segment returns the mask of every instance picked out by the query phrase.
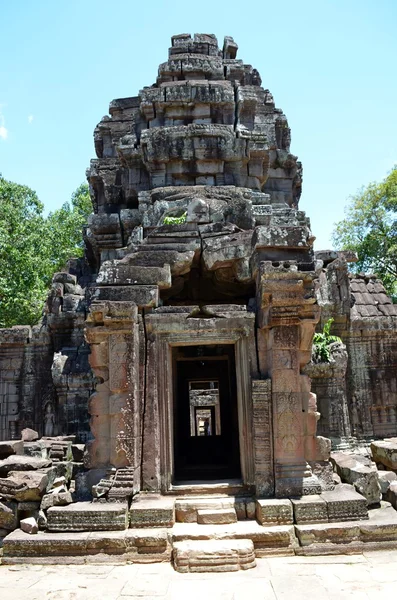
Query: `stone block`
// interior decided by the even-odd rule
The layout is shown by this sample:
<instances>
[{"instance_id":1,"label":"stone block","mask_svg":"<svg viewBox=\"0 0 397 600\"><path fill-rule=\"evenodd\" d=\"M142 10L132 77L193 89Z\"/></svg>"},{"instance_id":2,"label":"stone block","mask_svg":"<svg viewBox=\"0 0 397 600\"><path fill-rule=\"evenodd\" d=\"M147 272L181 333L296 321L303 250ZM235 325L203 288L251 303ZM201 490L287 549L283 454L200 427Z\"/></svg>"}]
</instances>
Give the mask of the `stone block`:
<instances>
[{"instance_id":1,"label":"stone block","mask_svg":"<svg viewBox=\"0 0 397 600\"><path fill-rule=\"evenodd\" d=\"M13 499L21 502L30 501L36 502L41 500L41 498L45 493L48 482L47 474L36 471L32 471L28 472L24 471L16 471L14 472L10 472L7 478L0 479L0 497L3 497L9 500Z\"/></svg>"},{"instance_id":2,"label":"stone block","mask_svg":"<svg viewBox=\"0 0 397 600\"><path fill-rule=\"evenodd\" d=\"M37 534L38 532L38 524L35 518L33 517L28 517L30 518L22 519L20 522L20 526L22 531L29 534Z\"/></svg>"},{"instance_id":3,"label":"stone block","mask_svg":"<svg viewBox=\"0 0 397 600\"><path fill-rule=\"evenodd\" d=\"M397 475L395 472L391 471L387 471L379 470L378 473L379 484L380 486L382 495L386 494L391 484L392 483L397 481Z\"/></svg>"},{"instance_id":4,"label":"stone block","mask_svg":"<svg viewBox=\"0 0 397 600\"><path fill-rule=\"evenodd\" d=\"M328 518L327 505L324 499L317 495L309 495L299 498L292 498L291 500L293 508L295 523L299 524L310 523L317 523L328 522Z\"/></svg>"},{"instance_id":5,"label":"stone block","mask_svg":"<svg viewBox=\"0 0 397 600\"><path fill-rule=\"evenodd\" d=\"M235 499L232 497L226 498L228 497L206 498L202 497L200 498L177 498L175 501L175 518L177 522L193 523L197 523L197 516L198 510L211 510L232 509L235 505Z\"/></svg>"},{"instance_id":6,"label":"stone block","mask_svg":"<svg viewBox=\"0 0 397 600\"><path fill-rule=\"evenodd\" d=\"M143 494L133 500L129 511L130 527L134 528L155 527L172 527L175 521L174 498L164 496L160 496L148 494L147 496Z\"/></svg>"},{"instance_id":7,"label":"stone block","mask_svg":"<svg viewBox=\"0 0 397 600\"><path fill-rule=\"evenodd\" d=\"M156 285L161 289L166 289L171 287L171 272L169 264L162 267L148 266L142 267L119 263L115 265L104 264L101 268L97 278L97 284L104 285L152 285Z\"/></svg>"},{"instance_id":8,"label":"stone block","mask_svg":"<svg viewBox=\"0 0 397 600\"><path fill-rule=\"evenodd\" d=\"M71 449L73 461L78 463L83 461L85 444L71 444Z\"/></svg>"},{"instance_id":9,"label":"stone block","mask_svg":"<svg viewBox=\"0 0 397 600\"><path fill-rule=\"evenodd\" d=\"M145 528L141 529L137 529L130 529L125 532L125 543L127 552L136 551L137 554L148 555L157 555L166 553L168 550L168 534L166 529L157 528L153 529Z\"/></svg>"},{"instance_id":10,"label":"stone block","mask_svg":"<svg viewBox=\"0 0 397 600\"><path fill-rule=\"evenodd\" d=\"M26 428L22 430L21 434L21 438L23 442L31 442L35 441L39 439L39 435L37 431L34 430L29 428Z\"/></svg>"},{"instance_id":11,"label":"stone block","mask_svg":"<svg viewBox=\"0 0 397 600\"><path fill-rule=\"evenodd\" d=\"M0 461L12 455L22 455L24 452L24 446L23 441L19 440L13 440L9 441L0 441Z\"/></svg>"},{"instance_id":12,"label":"stone block","mask_svg":"<svg viewBox=\"0 0 397 600\"><path fill-rule=\"evenodd\" d=\"M73 532L84 531L123 530L127 528L128 524L128 509L127 504L121 503L102 503L79 502L66 506L53 506L47 510L48 531Z\"/></svg>"},{"instance_id":13,"label":"stone block","mask_svg":"<svg viewBox=\"0 0 397 600\"><path fill-rule=\"evenodd\" d=\"M18 529L7 536L3 543L3 558L19 557L30 558L32 561L38 557L69 557L79 555L86 555L87 551L87 541L89 534L85 532L72 534L40 532L33 537L26 533Z\"/></svg>"},{"instance_id":14,"label":"stone block","mask_svg":"<svg viewBox=\"0 0 397 600\"><path fill-rule=\"evenodd\" d=\"M197 511L197 522L200 524L228 524L237 522L237 517L235 509L230 508L228 509L202 509Z\"/></svg>"},{"instance_id":15,"label":"stone block","mask_svg":"<svg viewBox=\"0 0 397 600\"><path fill-rule=\"evenodd\" d=\"M51 466L51 460L45 459L35 457L15 455L11 455L5 459L0 462L0 477L5 477L9 472L14 471L33 471L47 467Z\"/></svg>"},{"instance_id":16,"label":"stone block","mask_svg":"<svg viewBox=\"0 0 397 600\"><path fill-rule=\"evenodd\" d=\"M368 506L379 504L381 497L381 493L378 476L378 472L375 466L370 466L370 463L365 464L353 454L341 452L333 452L331 455L331 460L337 472L340 476L343 482L353 485L357 492L364 496L367 500Z\"/></svg>"},{"instance_id":17,"label":"stone block","mask_svg":"<svg viewBox=\"0 0 397 600\"><path fill-rule=\"evenodd\" d=\"M159 290L158 286L142 285L137 285L135 286L106 286L96 288L95 295L95 299L101 301L126 301L135 303L140 308L149 308L158 306L159 294Z\"/></svg>"},{"instance_id":18,"label":"stone block","mask_svg":"<svg viewBox=\"0 0 397 600\"><path fill-rule=\"evenodd\" d=\"M371 449L372 457L374 461L377 465L382 465L387 468L397 472L397 438L391 438L380 441L375 441L371 443Z\"/></svg>"},{"instance_id":19,"label":"stone block","mask_svg":"<svg viewBox=\"0 0 397 600\"><path fill-rule=\"evenodd\" d=\"M256 517L259 523L263 525L289 524L293 524L293 510L291 501L287 499L270 499L260 500L256 499Z\"/></svg>"},{"instance_id":20,"label":"stone block","mask_svg":"<svg viewBox=\"0 0 397 600\"><path fill-rule=\"evenodd\" d=\"M325 500L327 504L328 522L349 521L359 520L368 518L367 503L365 498L356 492L353 486L346 484L340 484L334 490L321 493L321 498Z\"/></svg>"},{"instance_id":21,"label":"stone block","mask_svg":"<svg viewBox=\"0 0 397 600\"><path fill-rule=\"evenodd\" d=\"M16 529L18 523L17 518L17 504L14 502L0 502L0 529L11 531Z\"/></svg>"},{"instance_id":22,"label":"stone block","mask_svg":"<svg viewBox=\"0 0 397 600\"><path fill-rule=\"evenodd\" d=\"M255 567L256 563L253 542L250 540L197 540L174 543L173 548L174 565L176 570L181 573L192 572L220 572L244 570Z\"/></svg>"},{"instance_id":23,"label":"stone block","mask_svg":"<svg viewBox=\"0 0 397 600\"><path fill-rule=\"evenodd\" d=\"M390 485L388 490L386 494L386 500L391 503L391 504L396 511L397 511L397 482L392 482Z\"/></svg>"}]
</instances>

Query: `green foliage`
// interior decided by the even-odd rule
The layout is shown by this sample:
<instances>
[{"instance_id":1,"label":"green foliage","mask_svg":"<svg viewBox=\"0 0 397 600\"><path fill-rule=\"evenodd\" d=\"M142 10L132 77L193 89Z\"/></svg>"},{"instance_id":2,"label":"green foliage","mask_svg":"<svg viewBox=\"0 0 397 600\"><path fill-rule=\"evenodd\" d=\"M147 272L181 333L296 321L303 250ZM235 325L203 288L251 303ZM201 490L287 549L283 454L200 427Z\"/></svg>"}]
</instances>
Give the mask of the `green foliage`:
<instances>
[{"instance_id":1,"label":"green foliage","mask_svg":"<svg viewBox=\"0 0 397 600\"><path fill-rule=\"evenodd\" d=\"M387 177L380 183L371 183L350 199L345 218L336 224L333 236L333 243L337 249L346 249L355 251L358 256L358 262L351 268L355 272L375 273L382 279L387 291L395 300L397 296L397 224L396 220L397 204L397 166L395 166Z\"/></svg>"},{"instance_id":2,"label":"green foliage","mask_svg":"<svg viewBox=\"0 0 397 600\"><path fill-rule=\"evenodd\" d=\"M169 216L164 218L163 223L165 225L176 225L185 223L187 218L187 212L186 212L181 215L182 216L176 217Z\"/></svg>"},{"instance_id":3,"label":"green foliage","mask_svg":"<svg viewBox=\"0 0 397 600\"><path fill-rule=\"evenodd\" d=\"M8 181L0 175L0 327L8 327L18 324L34 324L39 320L50 282L54 272L63 268L70 257L83 255L82 227L91 211L91 205L89 201L88 186L84 184L78 188L72 197L71 203L65 203L62 208L45 217L43 204L39 200L35 192L28 187Z\"/></svg>"},{"instance_id":4,"label":"green foliage","mask_svg":"<svg viewBox=\"0 0 397 600\"><path fill-rule=\"evenodd\" d=\"M316 363L323 362L330 363L330 345L335 342L342 342L341 338L330 334L331 327L334 320L335 319L331 318L324 324L323 331L320 333L315 333L313 338L312 357L312 361Z\"/></svg>"}]
</instances>

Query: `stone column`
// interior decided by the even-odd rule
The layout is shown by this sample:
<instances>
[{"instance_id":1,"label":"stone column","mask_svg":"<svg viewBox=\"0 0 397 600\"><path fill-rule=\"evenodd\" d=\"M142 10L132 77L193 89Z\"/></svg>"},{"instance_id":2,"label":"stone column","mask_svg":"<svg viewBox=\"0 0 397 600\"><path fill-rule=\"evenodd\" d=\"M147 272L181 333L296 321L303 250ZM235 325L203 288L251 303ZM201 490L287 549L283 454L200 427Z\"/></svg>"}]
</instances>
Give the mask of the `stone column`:
<instances>
[{"instance_id":1,"label":"stone column","mask_svg":"<svg viewBox=\"0 0 397 600\"><path fill-rule=\"evenodd\" d=\"M134 476L136 491L139 487L140 469L141 426L139 348L139 331L137 306L130 302L105 301L93 303L87 321L86 338L91 347L90 364L98 380L95 393L90 397L89 410L91 417L91 430L95 439L90 443L86 466L93 468L113 466L117 468L132 466L136 469Z\"/></svg>"},{"instance_id":2,"label":"stone column","mask_svg":"<svg viewBox=\"0 0 397 600\"><path fill-rule=\"evenodd\" d=\"M257 286L259 338L261 338L259 359L262 375L270 376L272 383L273 437L275 480L275 493L278 497L317 493L322 490L319 481L313 474L309 462L316 458L317 446L315 433L317 416L315 396L310 393L310 383L309 378L301 374L301 368L310 360L312 336L319 317L319 309L315 301L313 285L315 273L307 271L299 271L297 261L285 261L281 264L264 261L259 264ZM268 357L263 357L265 351Z\"/></svg>"}]
</instances>

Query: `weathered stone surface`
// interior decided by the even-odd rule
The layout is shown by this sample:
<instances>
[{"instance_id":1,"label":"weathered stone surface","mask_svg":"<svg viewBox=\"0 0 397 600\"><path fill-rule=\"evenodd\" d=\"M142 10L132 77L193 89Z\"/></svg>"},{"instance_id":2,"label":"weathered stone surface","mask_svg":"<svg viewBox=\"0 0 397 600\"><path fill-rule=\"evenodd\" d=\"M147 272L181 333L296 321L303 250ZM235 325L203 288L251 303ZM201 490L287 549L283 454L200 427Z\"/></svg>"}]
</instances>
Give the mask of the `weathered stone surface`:
<instances>
[{"instance_id":1,"label":"weathered stone surface","mask_svg":"<svg viewBox=\"0 0 397 600\"><path fill-rule=\"evenodd\" d=\"M27 518L20 521L20 526L22 531L29 534L37 534L38 532L38 524L35 518L31 517Z\"/></svg>"},{"instance_id":2,"label":"weathered stone surface","mask_svg":"<svg viewBox=\"0 0 397 600\"><path fill-rule=\"evenodd\" d=\"M34 430L29 428L24 428L21 433L21 437L23 442L32 442L38 440L40 436L39 436L38 432Z\"/></svg>"},{"instance_id":3,"label":"weathered stone surface","mask_svg":"<svg viewBox=\"0 0 397 600\"><path fill-rule=\"evenodd\" d=\"M293 509L291 501L287 499L271 499L267 500L256 500L256 516L258 521L263 525L288 524L293 524Z\"/></svg>"},{"instance_id":4,"label":"weathered stone surface","mask_svg":"<svg viewBox=\"0 0 397 600\"><path fill-rule=\"evenodd\" d=\"M33 471L47 467L48 467L52 464L50 460L27 456L11 455L5 459L0 462L0 477L4 477L11 471Z\"/></svg>"},{"instance_id":5,"label":"weathered stone surface","mask_svg":"<svg viewBox=\"0 0 397 600\"><path fill-rule=\"evenodd\" d=\"M237 522L237 517L235 509L199 509L197 512L197 522L200 524L228 524Z\"/></svg>"},{"instance_id":6,"label":"weathered stone surface","mask_svg":"<svg viewBox=\"0 0 397 600\"><path fill-rule=\"evenodd\" d=\"M0 441L0 461L12 455L22 455L24 452L24 446L23 441L17 440L13 440L9 441Z\"/></svg>"},{"instance_id":7,"label":"weathered stone surface","mask_svg":"<svg viewBox=\"0 0 397 600\"><path fill-rule=\"evenodd\" d=\"M175 568L178 572L211 572L234 571L252 568L256 566L254 547L251 540L207 540L205 541L188 541L175 543L173 547L174 564Z\"/></svg>"},{"instance_id":8,"label":"weathered stone surface","mask_svg":"<svg viewBox=\"0 0 397 600\"><path fill-rule=\"evenodd\" d=\"M120 503L100 503L78 502L67 506L54 506L48 509L47 514L47 526L49 531L66 531L75 532L79 531L124 530L128 525L128 516L127 505Z\"/></svg>"},{"instance_id":9,"label":"weathered stone surface","mask_svg":"<svg viewBox=\"0 0 397 600\"><path fill-rule=\"evenodd\" d=\"M377 468L373 465L363 464L362 460L358 459L351 453L335 452L331 454L331 460L334 466L341 478L343 482L353 485L357 492L364 496L367 500L368 506L380 504L381 494Z\"/></svg>"},{"instance_id":10,"label":"weathered stone surface","mask_svg":"<svg viewBox=\"0 0 397 600\"><path fill-rule=\"evenodd\" d=\"M397 511L397 482L392 482L390 485L388 490L386 494L386 500L390 502L396 511Z\"/></svg>"},{"instance_id":11,"label":"weathered stone surface","mask_svg":"<svg viewBox=\"0 0 397 600\"><path fill-rule=\"evenodd\" d=\"M47 474L36 471L14 471L9 473L7 478L0 478L0 497L10 500L16 500L21 502L30 501L40 501L45 492L48 482Z\"/></svg>"},{"instance_id":12,"label":"weathered stone surface","mask_svg":"<svg viewBox=\"0 0 397 600\"><path fill-rule=\"evenodd\" d=\"M310 495L300 498L292 498L291 500L293 508L294 518L295 523L299 524L310 523L317 523L328 522L328 518L327 505L324 499L317 495Z\"/></svg>"},{"instance_id":13,"label":"weathered stone surface","mask_svg":"<svg viewBox=\"0 0 397 600\"><path fill-rule=\"evenodd\" d=\"M234 498L227 498L223 497L215 498L208 498L203 497L199 498L177 498L175 501L175 518L177 522L196 523L199 510L229 510L234 508L235 502Z\"/></svg>"},{"instance_id":14,"label":"weathered stone surface","mask_svg":"<svg viewBox=\"0 0 397 600\"><path fill-rule=\"evenodd\" d=\"M397 481L397 475L395 472L391 471L383 471L379 470L378 473L379 484L381 489L381 492L383 495L386 494L389 488L392 483Z\"/></svg>"},{"instance_id":15,"label":"weathered stone surface","mask_svg":"<svg viewBox=\"0 0 397 600\"><path fill-rule=\"evenodd\" d=\"M377 465L382 465L387 468L397 472L397 438L390 438L382 441L375 441L371 443L371 449L372 457L374 461Z\"/></svg>"},{"instance_id":16,"label":"weathered stone surface","mask_svg":"<svg viewBox=\"0 0 397 600\"><path fill-rule=\"evenodd\" d=\"M14 502L0 502L0 529L11 531L17 528L17 504Z\"/></svg>"},{"instance_id":17,"label":"weathered stone surface","mask_svg":"<svg viewBox=\"0 0 397 600\"><path fill-rule=\"evenodd\" d=\"M339 484L334 491L326 491L321 494L321 498L325 500L327 505L328 518L329 522L350 521L364 519L368 519L367 503L366 499L361 495L355 491L353 486L346 484Z\"/></svg>"},{"instance_id":18,"label":"weathered stone surface","mask_svg":"<svg viewBox=\"0 0 397 600\"><path fill-rule=\"evenodd\" d=\"M159 496L151 494L141 495L132 502L129 513L130 523L130 527L136 528L151 527L172 527L175 521L174 498L165 496Z\"/></svg>"}]
</instances>

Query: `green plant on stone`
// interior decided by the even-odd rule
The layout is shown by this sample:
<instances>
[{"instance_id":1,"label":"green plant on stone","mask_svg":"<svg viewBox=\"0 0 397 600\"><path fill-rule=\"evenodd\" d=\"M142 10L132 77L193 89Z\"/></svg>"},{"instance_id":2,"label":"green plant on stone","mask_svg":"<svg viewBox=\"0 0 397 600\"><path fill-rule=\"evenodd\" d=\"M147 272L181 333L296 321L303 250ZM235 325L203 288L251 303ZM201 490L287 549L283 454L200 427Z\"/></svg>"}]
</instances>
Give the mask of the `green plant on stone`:
<instances>
[{"instance_id":1,"label":"green plant on stone","mask_svg":"<svg viewBox=\"0 0 397 600\"><path fill-rule=\"evenodd\" d=\"M330 334L331 327L334 319L330 317L324 325L322 333L315 333L313 338L312 357L312 361L316 363L324 362L329 363L331 358L330 351L330 347L332 343L337 342L342 343L341 338Z\"/></svg>"},{"instance_id":2,"label":"green plant on stone","mask_svg":"<svg viewBox=\"0 0 397 600\"><path fill-rule=\"evenodd\" d=\"M185 223L187 218L187 212L184 212L181 216L177 217L168 216L164 217L163 224L166 225L176 225Z\"/></svg>"}]
</instances>

